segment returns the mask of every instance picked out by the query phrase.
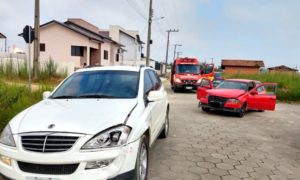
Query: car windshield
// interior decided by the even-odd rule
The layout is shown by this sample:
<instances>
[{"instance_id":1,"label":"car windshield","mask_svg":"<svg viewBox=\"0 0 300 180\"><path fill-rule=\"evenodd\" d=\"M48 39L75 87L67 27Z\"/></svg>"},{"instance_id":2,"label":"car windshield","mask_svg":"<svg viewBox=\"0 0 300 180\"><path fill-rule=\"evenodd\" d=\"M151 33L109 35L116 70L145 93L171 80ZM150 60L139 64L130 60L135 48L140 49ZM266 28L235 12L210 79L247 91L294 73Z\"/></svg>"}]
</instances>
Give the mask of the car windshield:
<instances>
[{"instance_id":1,"label":"car windshield","mask_svg":"<svg viewBox=\"0 0 300 180\"><path fill-rule=\"evenodd\" d=\"M240 89L246 91L247 91L247 84L242 82L232 81L223 81L223 82L219 84L216 88L217 89Z\"/></svg>"},{"instance_id":2,"label":"car windshield","mask_svg":"<svg viewBox=\"0 0 300 180\"><path fill-rule=\"evenodd\" d=\"M194 65L180 64L181 65L177 65L176 72L179 74L189 73L190 74L200 74L200 66L198 65Z\"/></svg>"},{"instance_id":3,"label":"car windshield","mask_svg":"<svg viewBox=\"0 0 300 180\"><path fill-rule=\"evenodd\" d=\"M137 96L138 82L139 73L137 72L126 71L108 70L103 70L99 71L78 72L69 77L53 94L50 98L57 99L80 98L134 98Z\"/></svg>"},{"instance_id":4,"label":"car windshield","mask_svg":"<svg viewBox=\"0 0 300 180\"><path fill-rule=\"evenodd\" d=\"M213 69L214 66L210 64L211 65L206 65L205 67L204 74L207 74L212 73Z\"/></svg>"},{"instance_id":5,"label":"car windshield","mask_svg":"<svg viewBox=\"0 0 300 180\"><path fill-rule=\"evenodd\" d=\"M216 87L221 83L224 81L219 79L214 79L213 82L213 86Z\"/></svg>"}]
</instances>

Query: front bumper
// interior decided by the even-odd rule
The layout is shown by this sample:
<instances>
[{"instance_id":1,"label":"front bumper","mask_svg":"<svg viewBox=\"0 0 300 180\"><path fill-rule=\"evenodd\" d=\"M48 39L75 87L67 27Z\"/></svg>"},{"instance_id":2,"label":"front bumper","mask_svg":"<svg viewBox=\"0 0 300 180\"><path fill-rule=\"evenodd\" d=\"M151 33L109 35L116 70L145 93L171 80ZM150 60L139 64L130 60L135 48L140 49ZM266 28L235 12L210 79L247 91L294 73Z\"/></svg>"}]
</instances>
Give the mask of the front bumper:
<instances>
[{"instance_id":1,"label":"front bumper","mask_svg":"<svg viewBox=\"0 0 300 180\"><path fill-rule=\"evenodd\" d=\"M236 113L240 112L240 108L242 107L235 105L228 105L226 104L222 107L221 108L219 107L210 106L207 102L206 100L206 102L202 102L200 101L198 105L198 107L201 107L214 110L221 111Z\"/></svg>"},{"instance_id":2,"label":"front bumper","mask_svg":"<svg viewBox=\"0 0 300 180\"><path fill-rule=\"evenodd\" d=\"M121 147L90 151L80 151L81 146L91 137L83 137L71 149L65 152L55 153L36 153L23 150L21 144L17 142L17 148L11 148L0 144L0 155L11 158L11 166L8 165L0 161L0 173L7 178L20 180L37 179L68 180L80 180L93 179L97 180L116 179L124 179L123 177L130 179L135 174L133 171L135 167L136 160L139 144L139 140L136 141ZM22 162L34 164L50 165L73 164L79 164L76 170L72 174L64 175L43 174L24 172L19 167L18 162ZM95 169L85 169L88 162L98 161L102 161L105 160L113 160L108 166Z\"/></svg>"},{"instance_id":3,"label":"front bumper","mask_svg":"<svg viewBox=\"0 0 300 180\"><path fill-rule=\"evenodd\" d=\"M197 90L197 89L199 85L197 84L180 84L176 83L175 85L174 83L174 87L178 89L182 89L193 90Z\"/></svg>"}]
</instances>

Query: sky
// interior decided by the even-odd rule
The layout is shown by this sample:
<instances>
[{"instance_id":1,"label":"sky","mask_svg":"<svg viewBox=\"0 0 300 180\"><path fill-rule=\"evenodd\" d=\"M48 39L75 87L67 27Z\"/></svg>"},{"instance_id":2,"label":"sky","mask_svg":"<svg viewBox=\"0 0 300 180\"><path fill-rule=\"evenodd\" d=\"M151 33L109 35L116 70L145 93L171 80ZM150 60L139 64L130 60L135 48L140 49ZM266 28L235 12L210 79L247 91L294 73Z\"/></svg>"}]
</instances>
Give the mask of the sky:
<instances>
[{"instance_id":1,"label":"sky","mask_svg":"<svg viewBox=\"0 0 300 180\"><path fill-rule=\"evenodd\" d=\"M169 62L173 61L174 51L174 44L182 44L176 49L181 52L183 57L195 57L199 58L201 62L213 62L219 66L222 59L237 59L264 60L266 67L281 65L286 65L291 67L300 69L300 0L266 0L153 0L153 8L154 16L152 26L152 37L153 43L151 47L151 58L160 61L165 61L167 44L167 29L179 29L179 32L170 33ZM81 18L97 26L102 29L106 29L111 25L119 25L127 29L134 30L138 30L144 42L147 42L147 24L149 0L41 0L40 5L41 12L40 23L42 24L54 19L63 22L70 18ZM25 48L24 40L18 35L26 24L33 26L34 22L34 0L0 0L0 32L4 34L8 37L8 45ZM0 39L0 51L4 49L4 41Z\"/></svg>"}]
</instances>

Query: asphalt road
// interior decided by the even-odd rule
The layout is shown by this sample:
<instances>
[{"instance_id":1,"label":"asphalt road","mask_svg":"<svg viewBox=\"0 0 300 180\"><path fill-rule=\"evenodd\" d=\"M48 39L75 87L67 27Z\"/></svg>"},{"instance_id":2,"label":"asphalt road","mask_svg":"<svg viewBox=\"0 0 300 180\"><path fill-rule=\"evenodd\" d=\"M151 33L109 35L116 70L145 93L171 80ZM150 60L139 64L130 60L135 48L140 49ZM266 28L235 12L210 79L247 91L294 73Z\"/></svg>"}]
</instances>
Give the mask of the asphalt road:
<instances>
[{"instance_id":1,"label":"asphalt road","mask_svg":"<svg viewBox=\"0 0 300 180\"><path fill-rule=\"evenodd\" d=\"M178 93L174 94L168 86L167 89L171 106L170 117L170 137L164 140L158 140L151 150L150 159L149 180L161 179L212 180L227 180L244 179L250 180L254 179L271 180L300 179L300 105L277 104L275 112L248 112L244 118L238 118L231 114L225 113L206 113L197 107L197 102L195 93L188 92Z\"/></svg>"}]
</instances>

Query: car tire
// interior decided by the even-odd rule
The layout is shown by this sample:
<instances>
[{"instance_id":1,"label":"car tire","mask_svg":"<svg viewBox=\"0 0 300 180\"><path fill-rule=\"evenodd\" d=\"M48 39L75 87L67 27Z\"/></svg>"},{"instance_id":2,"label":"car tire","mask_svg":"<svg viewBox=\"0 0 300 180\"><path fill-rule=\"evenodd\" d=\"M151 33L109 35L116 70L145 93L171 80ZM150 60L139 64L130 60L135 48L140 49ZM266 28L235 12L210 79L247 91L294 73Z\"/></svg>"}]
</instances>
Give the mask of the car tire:
<instances>
[{"instance_id":1,"label":"car tire","mask_svg":"<svg viewBox=\"0 0 300 180\"><path fill-rule=\"evenodd\" d=\"M136 174L136 180L147 180L148 173L149 157L149 144L148 139L144 134L141 138L139 147L136 162L135 172Z\"/></svg>"},{"instance_id":2,"label":"car tire","mask_svg":"<svg viewBox=\"0 0 300 180\"><path fill-rule=\"evenodd\" d=\"M163 138L163 139L168 137L169 131L169 107L166 112L165 121L164 125L164 129L162 131L159 136L159 138Z\"/></svg>"},{"instance_id":3,"label":"car tire","mask_svg":"<svg viewBox=\"0 0 300 180\"><path fill-rule=\"evenodd\" d=\"M179 92L179 89L175 87L173 89L174 94L175 93Z\"/></svg>"},{"instance_id":4,"label":"car tire","mask_svg":"<svg viewBox=\"0 0 300 180\"><path fill-rule=\"evenodd\" d=\"M239 118L243 118L245 114L247 109L247 105L246 102L245 102L239 111L237 115Z\"/></svg>"},{"instance_id":5,"label":"car tire","mask_svg":"<svg viewBox=\"0 0 300 180\"><path fill-rule=\"evenodd\" d=\"M202 110L205 112L209 112L209 109L205 107L202 107Z\"/></svg>"}]
</instances>

